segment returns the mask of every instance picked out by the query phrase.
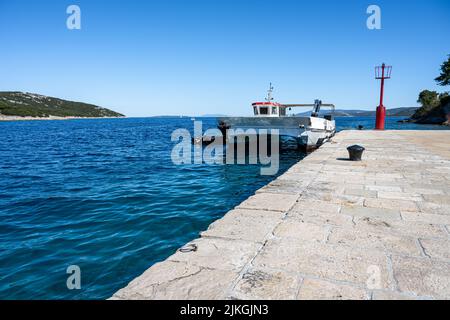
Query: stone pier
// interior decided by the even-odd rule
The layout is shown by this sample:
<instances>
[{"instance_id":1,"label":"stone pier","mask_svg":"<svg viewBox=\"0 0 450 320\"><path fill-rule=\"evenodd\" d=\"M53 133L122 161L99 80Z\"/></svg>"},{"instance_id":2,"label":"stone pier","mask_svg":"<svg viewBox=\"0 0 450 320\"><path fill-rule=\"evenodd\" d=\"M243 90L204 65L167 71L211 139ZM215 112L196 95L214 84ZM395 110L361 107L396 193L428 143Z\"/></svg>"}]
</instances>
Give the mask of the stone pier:
<instances>
[{"instance_id":1,"label":"stone pier","mask_svg":"<svg viewBox=\"0 0 450 320\"><path fill-rule=\"evenodd\" d=\"M177 252L164 261L153 266L123 289L117 292L112 299L363 299L450 299L450 131L344 131L337 134L333 141L324 145L214 223L198 239L191 242L198 250L187 252ZM366 148L362 162L349 162L346 147L358 143Z\"/></svg>"}]
</instances>

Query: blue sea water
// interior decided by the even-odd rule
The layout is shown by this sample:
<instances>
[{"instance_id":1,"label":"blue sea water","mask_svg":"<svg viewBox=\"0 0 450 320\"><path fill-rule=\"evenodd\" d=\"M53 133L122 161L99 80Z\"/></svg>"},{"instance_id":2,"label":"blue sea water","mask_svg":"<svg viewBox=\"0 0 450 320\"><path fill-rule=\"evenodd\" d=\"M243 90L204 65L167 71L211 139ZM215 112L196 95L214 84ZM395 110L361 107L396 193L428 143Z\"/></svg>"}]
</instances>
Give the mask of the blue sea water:
<instances>
[{"instance_id":1,"label":"blue sea water","mask_svg":"<svg viewBox=\"0 0 450 320\"><path fill-rule=\"evenodd\" d=\"M256 165L191 165L175 166L169 158L174 143L169 138L175 128L192 128L191 119L163 118L57 121L0 122L0 299L105 299L155 263L166 258L182 245L198 236L198 233L275 177L260 175L260 167ZM374 118L337 118L338 130L354 128L361 124L368 129L373 128ZM81 290L68 291L66 268L71 265L78 265L81 269ZM279 175L306 155L296 151L285 151L281 157ZM387 129L445 129L438 126L420 126L412 124L398 124L396 118L388 118ZM215 127L215 119L203 119L206 127Z\"/></svg>"}]
</instances>

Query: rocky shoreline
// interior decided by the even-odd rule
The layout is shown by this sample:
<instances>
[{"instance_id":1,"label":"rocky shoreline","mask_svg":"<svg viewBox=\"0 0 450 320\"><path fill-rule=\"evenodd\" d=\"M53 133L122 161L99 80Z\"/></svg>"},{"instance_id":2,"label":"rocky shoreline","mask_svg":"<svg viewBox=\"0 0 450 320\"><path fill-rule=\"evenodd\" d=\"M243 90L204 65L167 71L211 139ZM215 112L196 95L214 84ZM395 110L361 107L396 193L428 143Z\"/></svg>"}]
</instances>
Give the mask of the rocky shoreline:
<instances>
[{"instance_id":1,"label":"rocky shoreline","mask_svg":"<svg viewBox=\"0 0 450 320\"><path fill-rule=\"evenodd\" d=\"M446 98L444 103L436 107L426 110L419 109L412 117L404 120L398 122L405 123L428 124L439 125L443 125L450 126L450 101L446 102L450 99Z\"/></svg>"},{"instance_id":2,"label":"rocky shoreline","mask_svg":"<svg viewBox=\"0 0 450 320\"><path fill-rule=\"evenodd\" d=\"M71 120L92 119L109 119L126 118L124 117L60 117L56 116L42 117L30 117L10 116L0 115L0 121L42 121L61 120Z\"/></svg>"}]
</instances>

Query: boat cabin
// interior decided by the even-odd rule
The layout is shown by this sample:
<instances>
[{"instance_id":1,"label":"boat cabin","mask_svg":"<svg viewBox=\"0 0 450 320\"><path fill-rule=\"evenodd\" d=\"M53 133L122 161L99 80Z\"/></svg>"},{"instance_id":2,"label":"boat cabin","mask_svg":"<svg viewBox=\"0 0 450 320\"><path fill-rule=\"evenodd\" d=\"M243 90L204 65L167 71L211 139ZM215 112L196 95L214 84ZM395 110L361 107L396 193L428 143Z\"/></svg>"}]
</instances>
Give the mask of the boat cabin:
<instances>
[{"instance_id":1,"label":"boat cabin","mask_svg":"<svg viewBox=\"0 0 450 320\"><path fill-rule=\"evenodd\" d=\"M265 102L256 102L252 104L255 117L284 117L288 116L287 111L297 107L312 107L313 109L310 117L318 118L322 107L331 107L331 115L323 116L327 120L332 120L335 107L333 104L323 104L321 100L315 100L314 104L280 104L272 101L274 100L272 96L273 90L272 84L270 84L267 97Z\"/></svg>"},{"instance_id":2,"label":"boat cabin","mask_svg":"<svg viewBox=\"0 0 450 320\"><path fill-rule=\"evenodd\" d=\"M282 117L287 116L286 107L277 103L262 102L258 103L253 103L252 105L253 107L254 115L258 117Z\"/></svg>"}]
</instances>

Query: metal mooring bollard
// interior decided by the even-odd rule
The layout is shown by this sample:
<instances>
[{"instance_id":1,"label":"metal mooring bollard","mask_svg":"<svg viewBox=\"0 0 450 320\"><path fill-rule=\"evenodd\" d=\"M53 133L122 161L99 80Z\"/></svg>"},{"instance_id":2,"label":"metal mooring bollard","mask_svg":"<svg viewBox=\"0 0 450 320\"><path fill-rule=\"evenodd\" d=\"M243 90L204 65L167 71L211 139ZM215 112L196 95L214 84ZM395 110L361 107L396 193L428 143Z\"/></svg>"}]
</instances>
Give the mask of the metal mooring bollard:
<instances>
[{"instance_id":1,"label":"metal mooring bollard","mask_svg":"<svg viewBox=\"0 0 450 320\"><path fill-rule=\"evenodd\" d=\"M354 145L347 148L350 158L351 161L361 161L362 159L363 152L365 151L365 148L361 146L357 145Z\"/></svg>"}]
</instances>

